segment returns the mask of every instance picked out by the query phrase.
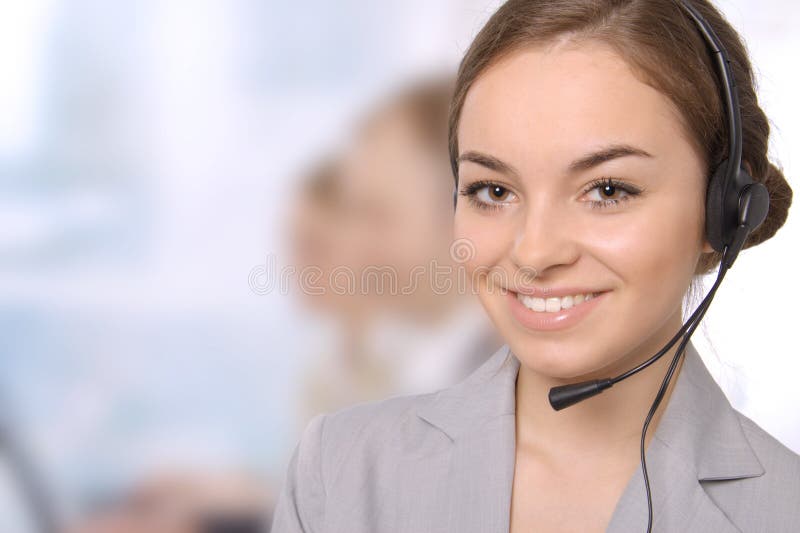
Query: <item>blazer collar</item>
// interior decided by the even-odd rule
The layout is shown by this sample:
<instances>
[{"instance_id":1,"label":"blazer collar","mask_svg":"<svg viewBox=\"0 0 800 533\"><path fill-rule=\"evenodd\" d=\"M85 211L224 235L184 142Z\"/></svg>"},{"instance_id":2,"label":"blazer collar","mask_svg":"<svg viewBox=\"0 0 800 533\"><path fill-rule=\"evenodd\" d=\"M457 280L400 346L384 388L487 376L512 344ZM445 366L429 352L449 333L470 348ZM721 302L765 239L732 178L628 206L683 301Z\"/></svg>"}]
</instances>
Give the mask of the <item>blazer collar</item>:
<instances>
[{"instance_id":1,"label":"blazer collar","mask_svg":"<svg viewBox=\"0 0 800 533\"><path fill-rule=\"evenodd\" d=\"M684 360L672 393L647 451L648 469L650 473L656 524L671 530L691 530L692 525L713 524L718 532L738 530L706 494L699 482L753 477L764 474L764 469L746 438L736 413L702 361L693 344L689 341L685 351ZM510 501L515 455L515 422L515 387L520 361L505 344L479 368L459 384L440 391L417 410L417 415L446 434L457 449L481 448L497 455L485 468L473 462L458 467L475 470L474 487L479 487L479 476L493 477L496 494L488 495L499 530L508 530L507 517L503 513ZM639 468L628 484L615 511L608 531L625 531L641 528L647 517L642 476ZM692 515L681 511L664 516L664 509L693 509Z\"/></svg>"},{"instance_id":2,"label":"blazer collar","mask_svg":"<svg viewBox=\"0 0 800 533\"><path fill-rule=\"evenodd\" d=\"M667 406L657 427L655 436L684 458L697 471L697 480L729 479L758 476L764 473L764 469L747 441L735 412L724 394L709 372L692 343L688 342L685 352L683 364ZM439 392L433 399L418 410L418 415L443 431L454 441L489 419L515 413L515 385L521 361L510 351L508 344L498 350L479 368L459 384Z\"/></svg>"},{"instance_id":3,"label":"blazer collar","mask_svg":"<svg viewBox=\"0 0 800 533\"><path fill-rule=\"evenodd\" d=\"M459 439L466 433L488 420L502 415L515 414L515 400L516 379L520 365L519 360L511 353L509 345L505 345L500 348L484 363L470 375L459 383L436 393L431 401L418 408L417 415L444 432L453 440Z\"/></svg>"}]
</instances>

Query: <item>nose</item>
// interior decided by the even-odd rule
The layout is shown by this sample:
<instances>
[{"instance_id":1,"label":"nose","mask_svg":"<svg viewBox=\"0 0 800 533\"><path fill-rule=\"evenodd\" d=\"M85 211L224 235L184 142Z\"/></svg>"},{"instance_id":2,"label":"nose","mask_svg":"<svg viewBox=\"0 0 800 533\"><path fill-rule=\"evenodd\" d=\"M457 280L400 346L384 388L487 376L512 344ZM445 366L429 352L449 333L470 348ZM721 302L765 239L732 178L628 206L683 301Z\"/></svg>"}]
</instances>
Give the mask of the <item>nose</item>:
<instances>
[{"instance_id":1,"label":"nose","mask_svg":"<svg viewBox=\"0 0 800 533\"><path fill-rule=\"evenodd\" d=\"M545 272L559 266L569 265L577 260L579 253L579 237L574 215L569 213L565 207L557 205L542 198L536 202L532 202L524 212L524 218L518 226L509 257L518 269L533 269L539 277Z\"/></svg>"}]
</instances>

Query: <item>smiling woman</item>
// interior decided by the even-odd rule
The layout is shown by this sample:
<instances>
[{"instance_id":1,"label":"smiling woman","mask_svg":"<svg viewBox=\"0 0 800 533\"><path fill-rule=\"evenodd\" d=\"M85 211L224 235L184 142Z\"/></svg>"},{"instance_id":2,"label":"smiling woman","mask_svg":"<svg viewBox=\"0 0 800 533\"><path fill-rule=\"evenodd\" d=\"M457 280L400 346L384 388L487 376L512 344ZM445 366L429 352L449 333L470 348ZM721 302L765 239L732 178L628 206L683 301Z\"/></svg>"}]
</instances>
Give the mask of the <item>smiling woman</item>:
<instances>
[{"instance_id":1,"label":"smiling woman","mask_svg":"<svg viewBox=\"0 0 800 533\"><path fill-rule=\"evenodd\" d=\"M458 206L455 216L456 238L471 238L477 252L468 266L494 268L508 273L507 280L522 266L532 267L539 273L533 284L539 297L561 297L581 293L602 295L592 306L605 312L584 314L579 324L560 315L563 333L542 335L531 329L541 318L509 298L506 292L525 293L525 287L498 287L487 285L499 276L482 277L478 292L491 318L516 355L525 363L519 386L528 388L528 369L548 380L535 386L555 386L561 380L613 374L652 354L682 326L681 303L702 254L714 251L703 239L704 191L704 164L688 139L669 99L634 75L625 60L601 42L566 40L555 45L521 50L494 63L473 83L461 110L458 133L459 148L468 154L481 153L483 158L462 158L458 170L460 193L472 202ZM524 108L526 120L513 119ZM569 313L575 314L584 309L575 306ZM489 157L499 164L484 165ZM558 135L553 134L553 124L558 124Z\"/></svg>"},{"instance_id":2,"label":"smiling woman","mask_svg":"<svg viewBox=\"0 0 800 533\"><path fill-rule=\"evenodd\" d=\"M800 458L730 405L689 340L737 252L772 237L785 221L793 193L780 172L766 157L769 124L757 101L751 68L742 40L715 8L705 0L510 0L495 13L473 41L460 67L450 117L450 155L456 184L454 237L472 242L475 252L466 264L483 306L507 345L462 383L430 395L399 397L317 417L311 422L293 458L276 520L277 531L406 531L410 532L561 531L799 531L800 523ZM609 386L636 373L637 378L567 410L552 394L576 382ZM681 306L693 282L719 265L717 283L685 325ZM720 67L708 45L727 50L730 63ZM521 283L517 273L536 272ZM475 276L485 270L504 275Z\"/></svg>"}]
</instances>

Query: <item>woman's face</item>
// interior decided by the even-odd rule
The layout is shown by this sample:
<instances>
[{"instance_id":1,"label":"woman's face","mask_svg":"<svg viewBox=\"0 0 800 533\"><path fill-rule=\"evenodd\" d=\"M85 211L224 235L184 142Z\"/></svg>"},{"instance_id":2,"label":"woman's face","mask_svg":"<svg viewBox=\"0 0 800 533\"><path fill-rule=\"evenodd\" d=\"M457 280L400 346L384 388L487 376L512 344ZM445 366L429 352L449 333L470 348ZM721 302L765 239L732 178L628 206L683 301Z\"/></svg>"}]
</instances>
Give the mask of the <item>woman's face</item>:
<instances>
[{"instance_id":1,"label":"woman's face","mask_svg":"<svg viewBox=\"0 0 800 533\"><path fill-rule=\"evenodd\" d=\"M677 111L665 96L636 78L623 59L603 43L523 49L499 61L483 72L466 95L459 126L459 196L455 219L455 239L470 239L476 254L466 263L483 305L500 333L527 368L552 378L605 377L655 353L680 328L682 301L701 253L712 251L703 234L705 183L701 158L687 138ZM518 290L541 290L542 299L519 300ZM588 294L600 293L589 301L558 297Z\"/></svg>"}]
</instances>

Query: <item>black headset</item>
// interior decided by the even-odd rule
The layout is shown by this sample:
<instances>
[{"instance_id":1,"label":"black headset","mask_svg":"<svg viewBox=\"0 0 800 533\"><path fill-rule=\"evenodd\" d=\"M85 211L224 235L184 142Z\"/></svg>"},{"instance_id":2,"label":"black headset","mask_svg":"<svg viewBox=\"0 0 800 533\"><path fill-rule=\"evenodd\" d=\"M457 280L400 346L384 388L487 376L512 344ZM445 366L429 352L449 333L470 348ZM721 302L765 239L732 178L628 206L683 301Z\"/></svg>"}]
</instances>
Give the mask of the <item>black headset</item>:
<instances>
[{"instance_id":1,"label":"black headset","mask_svg":"<svg viewBox=\"0 0 800 533\"><path fill-rule=\"evenodd\" d=\"M713 249L722 253L717 279L702 302L677 333L662 349L648 360L616 377L554 387L549 392L550 405L557 411L595 395L651 365L665 354L676 342L681 341L644 422L641 436L640 455L648 506L648 533L652 530L653 515L651 494L645 455L645 437L650 421L662 400L679 361L692 334L701 321L727 271L733 264L748 237L766 218L769 208L769 192L762 183L756 182L742 165L742 126L737 87L727 52L711 26L689 0L676 0L699 29L718 68L720 92L728 123L728 154L710 176L706 192L705 235ZM455 210L457 203L457 166L453 157L450 161L456 173L456 186L453 193Z\"/></svg>"},{"instance_id":2,"label":"black headset","mask_svg":"<svg viewBox=\"0 0 800 533\"><path fill-rule=\"evenodd\" d=\"M748 235L765 220L769 207L769 195L765 186L755 181L741 164L742 148L742 135L741 114L736 83L725 48L709 24L690 2L682 0L681 4L699 28L719 68L723 102L728 118L729 156L717 168L709 180L706 199L706 237L713 248L726 256L725 266L730 268L741 250Z\"/></svg>"}]
</instances>

